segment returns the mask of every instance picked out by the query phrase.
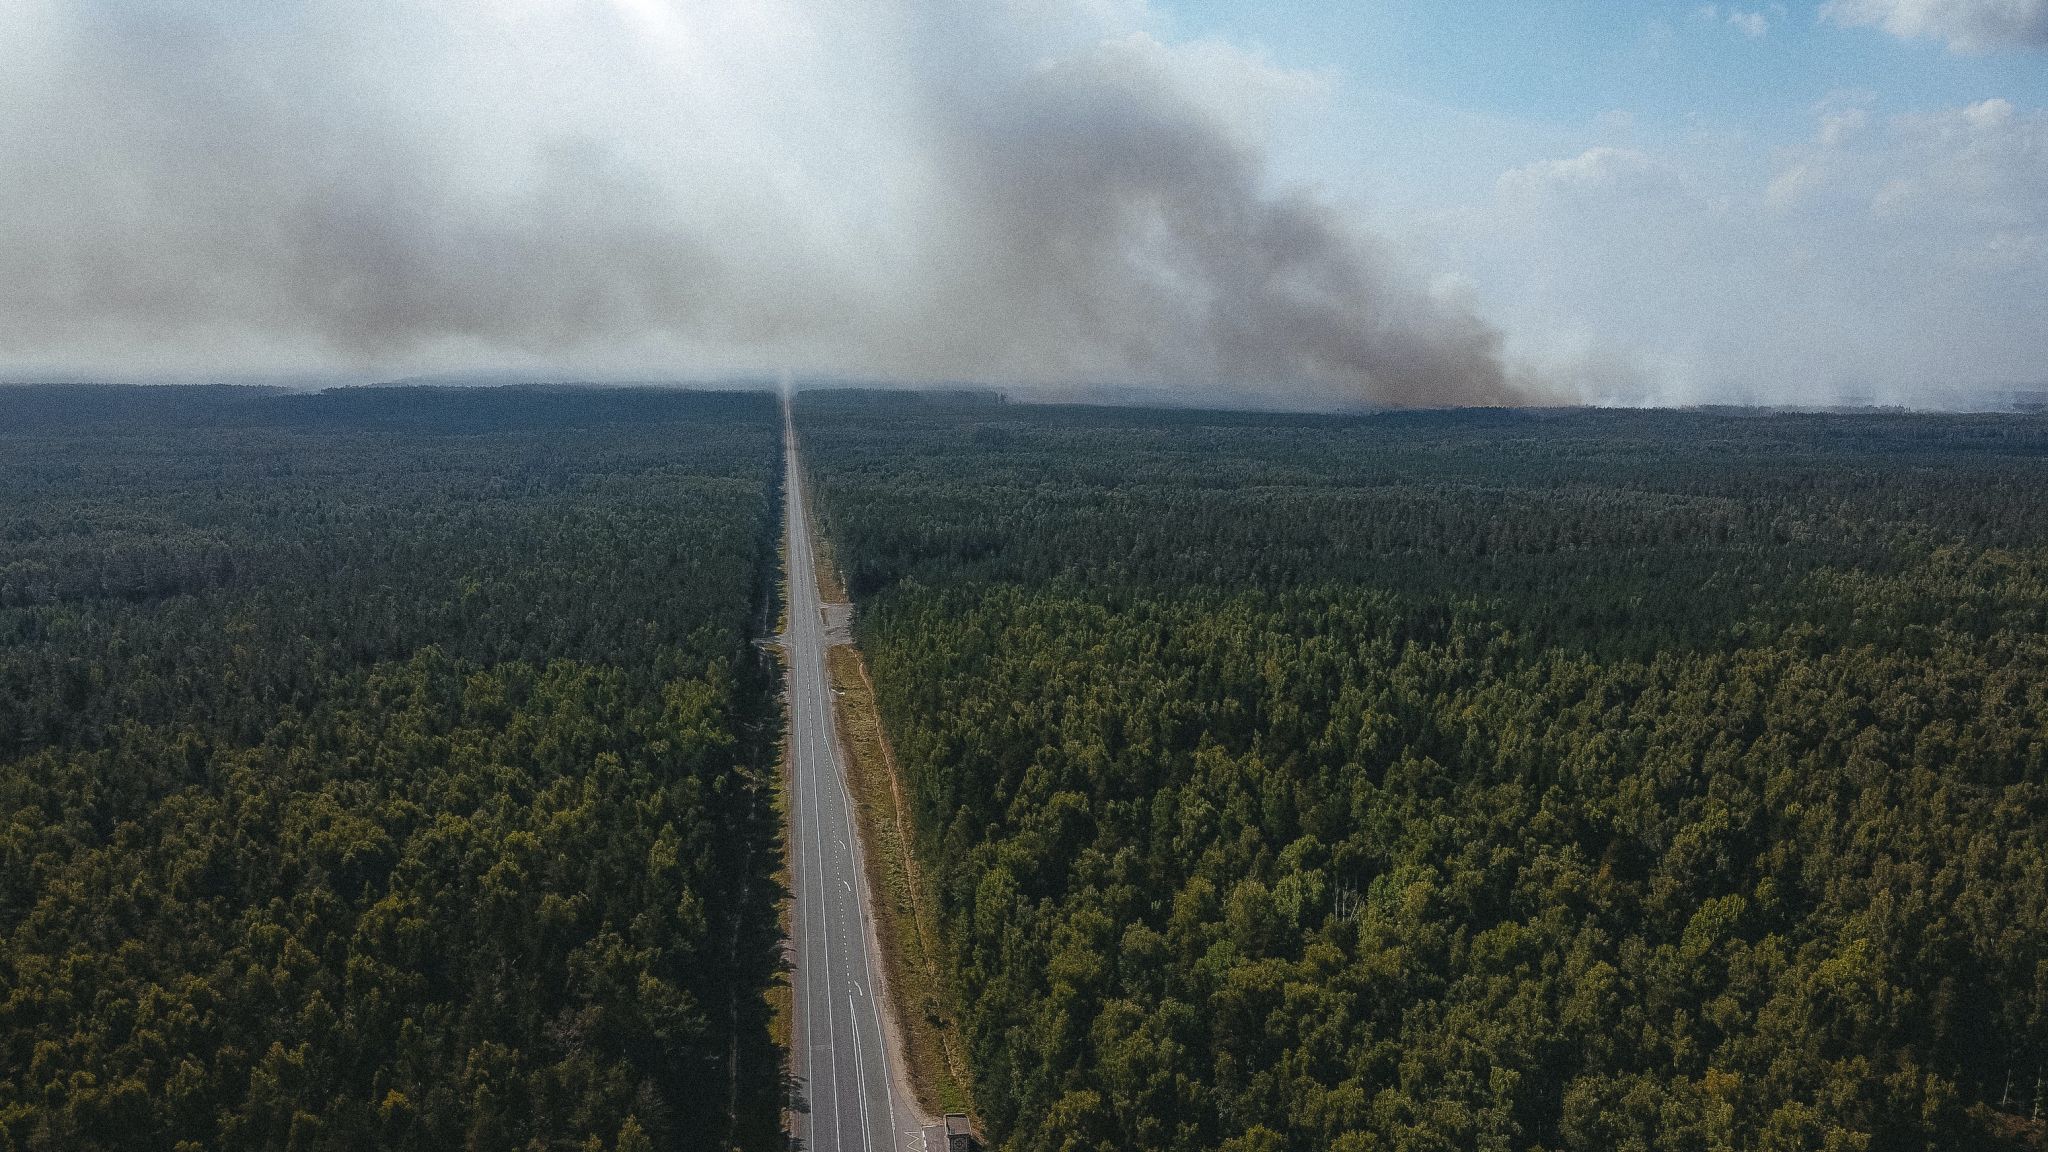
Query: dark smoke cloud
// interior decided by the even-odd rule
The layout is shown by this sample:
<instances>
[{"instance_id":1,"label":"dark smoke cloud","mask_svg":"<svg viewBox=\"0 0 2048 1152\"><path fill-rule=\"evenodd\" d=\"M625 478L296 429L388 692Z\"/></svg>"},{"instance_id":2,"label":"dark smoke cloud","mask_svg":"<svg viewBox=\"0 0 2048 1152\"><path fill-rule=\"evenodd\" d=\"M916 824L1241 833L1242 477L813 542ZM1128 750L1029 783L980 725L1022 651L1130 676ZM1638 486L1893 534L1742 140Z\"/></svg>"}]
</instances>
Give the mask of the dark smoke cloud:
<instances>
[{"instance_id":1,"label":"dark smoke cloud","mask_svg":"<svg viewBox=\"0 0 2048 1152\"><path fill-rule=\"evenodd\" d=\"M0 368L122 374L295 371L385 374L498 367L592 375L685 375L782 370L1013 383L1095 382L1249 389L1292 400L1418 404L1512 402L1495 331L1463 308L1431 297L1342 212L1305 192L1271 188L1258 142L1261 112L1308 82L1220 44L1168 44L1149 34L1144 10L1085 0L935 3L924 0L358 0L259 5L243 0L16 0L0 28L19 64L0 87Z\"/></svg>"}]
</instances>

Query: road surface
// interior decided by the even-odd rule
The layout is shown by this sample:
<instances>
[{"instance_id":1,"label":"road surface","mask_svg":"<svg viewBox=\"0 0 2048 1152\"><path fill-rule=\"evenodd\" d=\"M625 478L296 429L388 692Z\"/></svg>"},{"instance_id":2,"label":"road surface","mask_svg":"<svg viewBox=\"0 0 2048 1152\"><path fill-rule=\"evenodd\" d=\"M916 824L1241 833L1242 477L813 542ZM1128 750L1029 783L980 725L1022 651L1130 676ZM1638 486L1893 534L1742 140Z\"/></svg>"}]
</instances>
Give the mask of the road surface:
<instances>
[{"instance_id":1,"label":"road surface","mask_svg":"<svg viewBox=\"0 0 2048 1152\"><path fill-rule=\"evenodd\" d=\"M869 899L833 715L833 702L826 677L824 624L794 434L786 400L785 429L787 516L789 709L792 783L795 1020L792 1063L806 1111L798 1109L796 1132L809 1152L935 1152L944 1144L927 1138L925 1123L905 1087L884 1023L888 1007L881 1003Z\"/></svg>"}]
</instances>

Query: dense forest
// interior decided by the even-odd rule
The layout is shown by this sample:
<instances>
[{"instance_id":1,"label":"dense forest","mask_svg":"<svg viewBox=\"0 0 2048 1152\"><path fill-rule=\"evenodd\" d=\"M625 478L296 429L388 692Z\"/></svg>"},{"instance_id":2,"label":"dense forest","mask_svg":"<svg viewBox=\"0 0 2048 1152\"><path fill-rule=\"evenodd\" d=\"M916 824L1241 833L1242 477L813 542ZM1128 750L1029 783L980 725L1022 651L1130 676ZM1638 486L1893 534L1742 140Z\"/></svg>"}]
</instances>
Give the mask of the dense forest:
<instances>
[{"instance_id":1,"label":"dense forest","mask_svg":"<svg viewBox=\"0 0 2048 1152\"><path fill-rule=\"evenodd\" d=\"M232 389L0 388L0 1150L643 1149L774 1145L783 1091L762 995L778 965L772 795L776 679L752 643L769 617L778 526L779 418L770 397L632 390L360 389L305 396Z\"/></svg>"},{"instance_id":2,"label":"dense forest","mask_svg":"<svg viewBox=\"0 0 2048 1152\"><path fill-rule=\"evenodd\" d=\"M860 610L857 627L914 801L920 851L937 888L983 1121L1002 1148L1355 1152L1371 1149L1961 1149L2048 1148L2048 421L2037 417L1736 412L1479 412L1320 417L1020 406L974 396L926 397L806 393L797 416L818 505Z\"/></svg>"}]
</instances>

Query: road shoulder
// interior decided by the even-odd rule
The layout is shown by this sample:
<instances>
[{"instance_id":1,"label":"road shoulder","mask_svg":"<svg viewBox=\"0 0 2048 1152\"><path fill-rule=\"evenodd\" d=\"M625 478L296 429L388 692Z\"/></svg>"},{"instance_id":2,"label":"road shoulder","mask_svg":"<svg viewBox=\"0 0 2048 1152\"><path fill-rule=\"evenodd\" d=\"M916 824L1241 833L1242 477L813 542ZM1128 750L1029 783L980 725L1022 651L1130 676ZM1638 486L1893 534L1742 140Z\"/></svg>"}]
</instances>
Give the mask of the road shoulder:
<instances>
[{"instance_id":1,"label":"road shoulder","mask_svg":"<svg viewBox=\"0 0 2048 1152\"><path fill-rule=\"evenodd\" d=\"M875 705L872 679L843 625L833 629L825 658L834 699L835 733L844 756L868 881L879 970L888 984L890 1042L916 1102L929 1123L948 1112L972 1113L970 1082L953 998L939 962L936 907L920 873L912 848L912 827L906 796ZM844 600L824 604L828 622L839 623L847 612ZM838 591L836 581L820 580L821 590Z\"/></svg>"}]
</instances>

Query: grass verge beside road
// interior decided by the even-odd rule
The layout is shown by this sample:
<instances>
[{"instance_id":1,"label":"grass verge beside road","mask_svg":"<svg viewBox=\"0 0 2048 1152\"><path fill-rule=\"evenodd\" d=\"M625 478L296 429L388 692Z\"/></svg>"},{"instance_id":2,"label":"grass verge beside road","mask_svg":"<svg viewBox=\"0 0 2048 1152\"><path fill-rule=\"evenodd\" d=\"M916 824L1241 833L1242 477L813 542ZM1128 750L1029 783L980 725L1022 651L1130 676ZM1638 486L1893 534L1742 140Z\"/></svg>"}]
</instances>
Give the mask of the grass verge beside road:
<instances>
[{"instance_id":1,"label":"grass verge beside road","mask_svg":"<svg viewBox=\"0 0 2048 1152\"><path fill-rule=\"evenodd\" d=\"M821 601L828 604L847 603L850 598L839 575L833 547L820 531L814 530L813 535L816 576Z\"/></svg>"},{"instance_id":2,"label":"grass verge beside road","mask_svg":"<svg viewBox=\"0 0 2048 1152\"><path fill-rule=\"evenodd\" d=\"M826 655L828 682L835 695L834 713L861 838L877 936L908 1076L923 1111L932 1116L973 1112L970 1082L954 999L939 964L936 903L922 881L912 849L911 819L891 751L875 705L872 681L857 648L828 634ZM850 602L832 545L813 520L815 577L821 600L829 608Z\"/></svg>"},{"instance_id":3,"label":"grass verge beside road","mask_svg":"<svg viewBox=\"0 0 2048 1152\"><path fill-rule=\"evenodd\" d=\"M934 903L922 884L910 846L909 812L896 780L894 763L874 706L872 685L858 651L848 644L827 649L828 672L837 698L836 714L863 843L876 927L911 1081L925 1110L932 1115L954 1112L972 1113L970 1090L954 1002L935 955L938 938Z\"/></svg>"}]
</instances>

